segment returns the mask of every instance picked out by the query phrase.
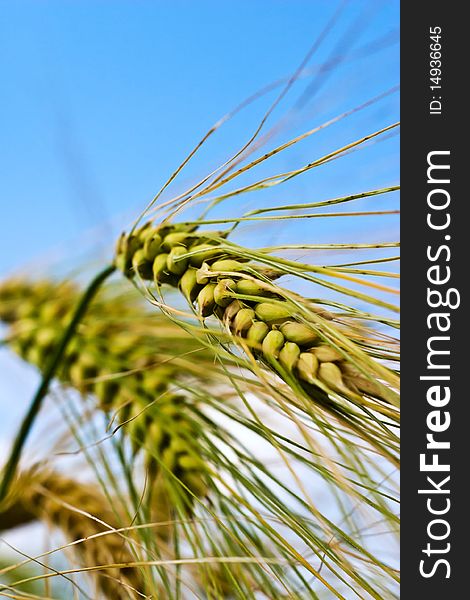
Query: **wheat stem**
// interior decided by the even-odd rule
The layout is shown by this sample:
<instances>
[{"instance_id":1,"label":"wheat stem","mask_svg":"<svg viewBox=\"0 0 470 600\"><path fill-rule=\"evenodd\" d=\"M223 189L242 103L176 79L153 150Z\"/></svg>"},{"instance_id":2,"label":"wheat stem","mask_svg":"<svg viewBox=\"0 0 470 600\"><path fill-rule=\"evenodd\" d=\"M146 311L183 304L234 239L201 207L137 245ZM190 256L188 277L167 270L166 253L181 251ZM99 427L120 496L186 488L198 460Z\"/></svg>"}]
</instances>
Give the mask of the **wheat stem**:
<instances>
[{"instance_id":1,"label":"wheat stem","mask_svg":"<svg viewBox=\"0 0 470 600\"><path fill-rule=\"evenodd\" d=\"M0 501L4 499L8 491L18 465L23 447L34 422L40 410L43 400L48 392L50 384L60 364L69 343L73 337L78 325L85 314L90 303L102 284L115 270L115 265L110 265L100 272L91 282L83 294L76 308L71 320L47 366L44 371L40 385L23 420L16 436L7 462L5 467L0 485Z\"/></svg>"}]
</instances>

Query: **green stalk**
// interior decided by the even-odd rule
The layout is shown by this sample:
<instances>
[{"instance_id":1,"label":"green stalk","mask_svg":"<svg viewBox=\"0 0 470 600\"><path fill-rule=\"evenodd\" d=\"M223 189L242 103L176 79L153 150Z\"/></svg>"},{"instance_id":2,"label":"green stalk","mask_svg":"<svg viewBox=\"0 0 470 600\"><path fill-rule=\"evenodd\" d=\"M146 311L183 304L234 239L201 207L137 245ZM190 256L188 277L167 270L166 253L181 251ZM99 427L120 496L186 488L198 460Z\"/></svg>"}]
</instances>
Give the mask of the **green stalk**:
<instances>
[{"instance_id":1,"label":"green stalk","mask_svg":"<svg viewBox=\"0 0 470 600\"><path fill-rule=\"evenodd\" d=\"M0 486L0 502L6 497L12 480L15 474L22 450L35 419L38 414L45 396L48 392L50 384L60 364L69 343L72 339L78 326L85 314L90 303L98 291L103 282L115 271L115 265L110 265L96 275L84 292L76 308L72 318L62 337L50 362L44 371L40 385L23 420L12 447L10 455L5 467L3 477Z\"/></svg>"}]
</instances>

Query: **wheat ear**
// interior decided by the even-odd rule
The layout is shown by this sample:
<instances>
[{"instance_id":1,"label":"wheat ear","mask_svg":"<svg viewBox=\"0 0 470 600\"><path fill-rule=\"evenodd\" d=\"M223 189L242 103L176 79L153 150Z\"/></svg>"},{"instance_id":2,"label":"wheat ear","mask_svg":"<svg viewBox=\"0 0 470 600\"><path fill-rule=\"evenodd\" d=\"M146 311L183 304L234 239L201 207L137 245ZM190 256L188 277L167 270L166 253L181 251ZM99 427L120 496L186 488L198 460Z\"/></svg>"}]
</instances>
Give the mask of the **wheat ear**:
<instances>
[{"instance_id":1,"label":"wheat ear","mask_svg":"<svg viewBox=\"0 0 470 600\"><path fill-rule=\"evenodd\" d=\"M331 313L313 306L314 320L309 322L292 302L287 301L273 283L282 273L240 258L228 245L224 245L212 233L199 233L195 227L183 224L154 226L149 222L129 235L123 234L118 242L115 264L127 277L153 281L156 285L167 284L178 287L191 305L195 304L201 318L216 316L245 349L249 347L254 356L266 363L288 382L293 381L314 398L318 398L321 389L335 392L355 402L370 406L367 398L378 400L373 406L380 410L380 403L388 401L387 389L348 361L347 352L331 344L319 333L323 329L334 329Z\"/></svg>"},{"instance_id":2,"label":"wheat ear","mask_svg":"<svg viewBox=\"0 0 470 600\"><path fill-rule=\"evenodd\" d=\"M172 474L180 484L177 488L185 502L190 505L192 494L202 498L206 493L206 469L203 461L198 455L197 428L192 417L191 399L172 389L172 385L186 382L185 369L191 360L180 358L180 352L190 354L195 352L202 367L207 359L191 335L182 333L179 327L162 318L156 320L152 313L151 323L142 307L121 296L96 301L90 308L76 335L68 347L57 375L61 381L74 387L84 394L95 394L103 410L117 412L119 422L129 434L135 454L144 450L148 471L155 482L162 469ZM9 343L21 357L43 370L67 323L79 293L78 289L69 282L61 283L46 280L33 282L14 278L0 285L0 319L10 324ZM206 384L213 370L201 367L196 378Z\"/></svg>"},{"instance_id":3,"label":"wheat ear","mask_svg":"<svg viewBox=\"0 0 470 600\"><path fill-rule=\"evenodd\" d=\"M126 600L145 597L145 583L143 575L139 569L131 566L105 567L109 565L132 563L136 560L125 537L113 532L123 526L106 499L94 485L84 484L53 471L24 471L17 477L8 497L0 507L0 531L24 524L34 520L40 520L60 529L70 543L77 542L72 546L82 567L103 565L103 568L96 571L98 587L107 598L119 600Z\"/></svg>"}]
</instances>

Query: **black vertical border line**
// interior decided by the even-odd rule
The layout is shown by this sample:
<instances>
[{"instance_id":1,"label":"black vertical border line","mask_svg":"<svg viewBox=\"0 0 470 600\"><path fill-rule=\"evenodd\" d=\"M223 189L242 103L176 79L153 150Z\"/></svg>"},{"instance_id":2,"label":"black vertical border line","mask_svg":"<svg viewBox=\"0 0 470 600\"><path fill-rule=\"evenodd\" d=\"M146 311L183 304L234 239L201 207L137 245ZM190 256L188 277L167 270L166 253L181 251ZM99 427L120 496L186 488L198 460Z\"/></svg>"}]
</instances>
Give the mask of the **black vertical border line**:
<instances>
[{"instance_id":1,"label":"black vertical border line","mask_svg":"<svg viewBox=\"0 0 470 600\"><path fill-rule=\"evenodd\" d=\"M470 28L459 3L430 0L426 2L401 2L401 81L402 279L402 464L401 495L402 499L401 560L402 575L401 596L404 600L470 598L470 568L467 548L470 535L469 443L470 365L468 302L470 245L470 195L465 185L470 169L465 163L470 153L464 146L465 138L470 135L467 92L469 86ZM449 336L451 340L432 342L451 352L436 359L435 363L450 364L450 370L428 370L428 341L434 335L439 335L433 319L430 328L426 318L433 312L448 312L451 325L449 331L440 335ZM430 28L441 27L441 90L430 91ZM428 152L449 150L450 154L432 160L450 165L448 184L435 184L427 182ZM460 307L453 309L443 307L429 308L427 298L428 288L445 291L453 287L460 293ZM435 439L450 442L450 448L437 451L426 449L427 434L431 433L426 418L445 422L447 411L450 418L449 429L434 435ZM450 386L449 404L436 408L427 401L428 390L433 385ZM446 190L450 196L449 209L437 211L428 208L428 194L433 188ZM450 472L424 472L420 468L420 454L427 453L426 462L430 462L435 451L438 455L438 462L450 466ZM447 275L446 265L451 270L448 284L432 285L428 279L428 268L439 264L440 273ZM447 230L432 230L427 223L428 213L434 213L431 219L444 221L447 211L451 220ZM430 114L429 106L433 95L442 102L441 114ZM450 375L450 381L430 382L419 377L429 375ZM421 494L417 491L434 489L428 476L447 493ZM449 523L450 533L441 540L432 540L429 531L436 537L444 536L448 529L444 523L429 524L435 519L443 519ZM444 248L434 262L427 257L428 246L433 257L442 245L450 249L450 258ZM428 499L433 510L449 509L445 514L434 515L429 512ZM437 192L431 198L444 201L445 194ZM428 417L433 410L440 410L440 416ZM434 171L442 180L445 172ZM425 573L432 576L424 577L420 572L420 566Z\"/></svg>"}]
</instances>

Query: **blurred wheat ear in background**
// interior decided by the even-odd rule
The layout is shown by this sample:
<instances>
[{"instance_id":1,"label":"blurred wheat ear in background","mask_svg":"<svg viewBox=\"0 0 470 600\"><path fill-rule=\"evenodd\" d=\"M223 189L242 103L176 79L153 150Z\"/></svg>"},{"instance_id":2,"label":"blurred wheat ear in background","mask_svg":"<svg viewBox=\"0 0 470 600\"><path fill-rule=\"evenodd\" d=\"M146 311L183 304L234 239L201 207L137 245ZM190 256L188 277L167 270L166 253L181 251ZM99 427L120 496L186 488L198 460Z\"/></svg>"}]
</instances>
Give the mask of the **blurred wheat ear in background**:
<instances>
[{"instance_id":1,"label":"blurred wheat ear in background","mask_svg":"<svg viewBox=\"0 0 470 600\"><path fill-rule=\"evenodd\" d=\"M21 473L15 482L14 488L0 513L0 531L39 519L61 530L69 543L74 543L69 547L76 555L85 569L96 573L96 584L107 597L119 599L142 596L145 592L145 582L142 574L137 567L125 565L136 562L136 558L129 546L125 534L114 531L120 528L119 521L104 495L95 486L81 484L74 480L53 472L32 471Z\"/></svg>"},{"instance_id":2,"label":"blurred wheat ear in background","mask_svg":"<svg viewBox=\"0 0 470 600\"><path fill-rule=\"evenodd\" d=\"M96 396L99 408L111 415L115 412L115 426L124 428L131 440L133 455L143 451L150 480L149 494L156 477L163 467L181 477L183 484L179 494L188 496L185 501L191 504L190 494L205 495L204 467L193 446L197 436L197 430L186 413L190 414L188 394L177 393L171 386L180 381L187 385L196 377L199 385L215 384L217 377L211 366L210 353L194 339L164 317L149 315L141 304L129 296L111 294L94 302L64 354L57 376L63 383L76 389L83 395L92 394ZM24 359L43 370L57 346L70 319L79 297L79 289L70 282L55 282L51 280L33 281L14 279L0 285L0 319L10 325L9 343ZM193 362L196 355L198 367L194 368ZM189 496L183 489L189 488Z\"/></svg>"}]
</instances>

